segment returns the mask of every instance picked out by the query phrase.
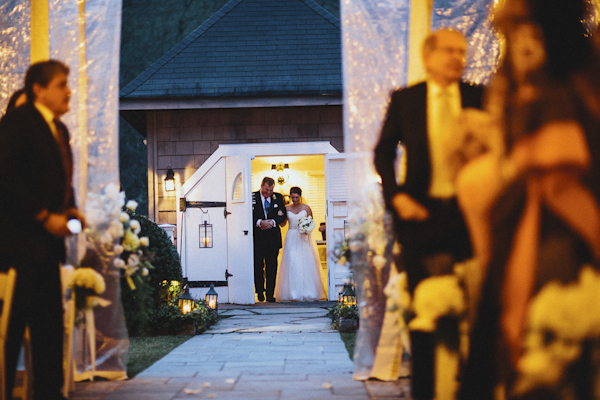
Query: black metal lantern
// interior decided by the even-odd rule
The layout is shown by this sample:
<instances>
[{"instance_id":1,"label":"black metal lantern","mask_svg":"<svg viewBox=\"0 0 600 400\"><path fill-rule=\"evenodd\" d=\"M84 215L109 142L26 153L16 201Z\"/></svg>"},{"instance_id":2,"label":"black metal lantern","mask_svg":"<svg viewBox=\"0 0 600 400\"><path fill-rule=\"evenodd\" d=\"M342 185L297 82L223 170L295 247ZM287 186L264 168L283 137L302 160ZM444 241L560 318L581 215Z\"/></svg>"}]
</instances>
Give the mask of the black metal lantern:
<instances>
[{"instance_id":1,"label":"black metal lantern","mask_svg":"<svg viewBox=\"0 0 600 400\"><path fill-rule=\"evenodd\" d=\"M210 287L208 291L205 296L205 300L208 306L212 309L216 311L218 311L218 294L214 289L214 284L211 283Z\"/></svg>"},{"instance_id":2,"label":"black metal lantern","mask_svg":"<svg viewBox=\"0 0 600 400\"><path fill-rule=\"evenodd\" d=\"M213 225L209 224L207 220L204 220L202 224L199 225L199 248L213 248Z\"/></svg>"},{"instance_id":3,"label":"black metal lantern","mask_svg":"<svg viewBox=\"0 0 600 400\"><path fill-rule=\"evenodd\" d=\"M344 289L343 291L339 293L338 300L340 302L347 306L351 305L355 305L357 304L356 299L356 294L354 290L353 285L349 283L348 283L344 285Z\"/></svg>"},{"instance_id":4,"label":"black metal lantern","mask_svg":"<svg viewBox=\"0 0 600 400\"><path fill-rule=\"evenodd\" d=\"M187 278L185 279L184 280L184 285L183 292L180 296L178 301L178 305L179 307L182 311L184 315L192 311L193 310L194 302L194 298L190 295L189 291L189 287L187 282Z\"/></svg>"},{"instance_id":5,"label":"black metal lantern","mask_svg":"<svg viewBox=\"0 0 600 400\"><path fill-rule=\"evenodd\" d=\"M167 175L165 179L164 178L165 186L165 191L174 191L175 189L175 181L174 172L172 168L168 166Z\"/></svg>"}]
</instances>

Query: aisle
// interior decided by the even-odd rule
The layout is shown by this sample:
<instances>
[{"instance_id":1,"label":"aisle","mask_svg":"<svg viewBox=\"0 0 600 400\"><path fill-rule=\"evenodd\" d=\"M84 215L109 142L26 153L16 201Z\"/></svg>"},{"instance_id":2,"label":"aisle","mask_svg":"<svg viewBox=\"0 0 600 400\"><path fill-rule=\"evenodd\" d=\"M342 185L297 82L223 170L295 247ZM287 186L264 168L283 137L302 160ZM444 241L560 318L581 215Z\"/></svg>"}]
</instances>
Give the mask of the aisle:
<instances>
[{"instance_id":1,"label":"aisle","mask_svg":"<svg viewBox=\"0 0 600 400\"><path fill-rule=\"evenodd\" d=\"M113 400L124 399L147 400L219 399L230 400L302 400L331 399L368 400L369 396L363 383L352 379L352 363L337 331L330 329L326 307L331 307L334 303L324 302L305 303L264 303L252 306L221 305L220 314L225 317L208 331L189 340L131 380L123 382L98 382L90 384L78 384L77 391L70 396L75 400ZM387 385L394 393L394 398L398 398L398 386ZM371 399L383 399L388 397L372 396Z\"/></svg>"}]
</instances>

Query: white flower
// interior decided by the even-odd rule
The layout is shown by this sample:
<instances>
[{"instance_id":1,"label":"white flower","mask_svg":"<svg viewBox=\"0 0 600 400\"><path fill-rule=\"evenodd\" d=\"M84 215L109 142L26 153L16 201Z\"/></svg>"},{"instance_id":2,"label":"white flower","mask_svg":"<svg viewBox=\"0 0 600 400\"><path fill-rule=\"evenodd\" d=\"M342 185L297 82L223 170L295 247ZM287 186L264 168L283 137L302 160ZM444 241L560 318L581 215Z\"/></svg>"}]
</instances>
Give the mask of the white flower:
<instances>
[{"instance_id":1,"label":"white flower","mask_svg":"<svg viewBox=\"0 0 600 400\"><path fill-rule=\"evenodd\" d=\"M141 245L146 247L149 246L150 242L149 243L149 238L147 237L140 237L140 243Z\"/></svg>"},{"instance_id":2,"label":"white flower","mask_svg":"<svg viewBox=\"0 0 600 400\"><path fill-rule=\"evenodd\" d=\"M139 265L140 261L140 259L138 255L136 254L130 254L127 261L127 265L130 267L136 267Z\"/></svg>"},{"instance_id":3,"label":"white flower","mask_svg":"<svg viewBox=\"0 0 600 400\"><path fill-rule=\"evenodd\" d=\"M595 310L600 302L600 274L588 265L581 270L578 282L568 284L562 284L558 282L548 282L532 300L528 312L527 335L525 339L525 351L517 366L519 374L514 388L515 394L523 394L540 387L549 387L557 385L560 381L569 365L580 357L582 348L582 341L600 336L600 313L590 311Z\"/></svg>"},{"instance_id":4,"label":"white flower","mask_svg":"<svg viewBox=\"0 0 600 400\"><path fill-rule=\"evenodd\" d=\"M457 276L453 275L443 275L428 278L420 282L415 289L413 301L413 306L416 317L409 324L410 330L418 330L428 332L433 332L437 326L437 319L442 316L453 315L458 316L464 312L466 308L463 291L459 285Z\"/></svg>"},{"instance_id":5,"label":"white flower","mask_svg":"<svg viewBox=\"0 0 600 400\"><path fill-rule=\"evenodd\" d=\"M140 232L141 228L141 226L138 220L131 220L130 223L130 227L136 234Z\"/></svg>"},{"instance_id":6,"label":"white flower","mask_svg":"<svg viewBox=\"0 0 600 400\"><path fill-rule=\"evenodd\" d=\"M114 262L113 263L115 267L120 268L124 268L126 264L125 263L121 258L115 258Z\"/></svg>"},{"instance_id":7,"label":"white flower","mask_svg":"<svg viewBox=\"0 0 600 400\"><path fill-rule=\"evenodd\" d=\"M144 268L146 267L142 268L141 272L142 276L147 276L149 275L149 271L148 268Z\"/></svg>"},{"instance_id":8,"label":"white flower","mask_svg":"<svg viewBox=\"0 0 600 400\"><path fill-rule=\"evenodd\" d=\"M311 216L307 216L307 217L300 218L298 222L298 229L300 233L306 234L310 234L313 230L315 227L315 223Z\"/></svg>"},{"instance_id":9,"label":"white flower","mask_svg":"<svg viewBox=\"0 0 600 400\"><path fill-rule=\"evenodd\" d=\"M116 238L123 237L124 233L124 230L123 225L120 221L115 219L115 220L111 221L108 231Z\"/></svg>"},{"instance_id":10,"label":"white flower","mask_svg":"<svg viewBox=\"0 0 600 400\"><path fill-rule=\"evenodd\" d=\"M135 211L138 205L138 203L134 200L129 200L126 205L126 208L130 210L131 211Z\"/></svg>"},{"instance_id":11,"label":"white flower","mask_svg":"<svg viewBox=\"0 0 600 400\"><path fill-rule=\"evenodd\" d=\"M119 255L123 253L124 250L122 245L116 244L113 249L115 254L115 255Z\"/></svg>"},{"instance_id":12,"label":"white flower","mask_svg":"<svg viewBox=\"0 0 600 400\"><path fill-rule=\"evenodd\" d=\"M125 223L129 221L130 219L129 214L125 212L121 212L119 216L119 218L120 222Z\"/></svg>"}]
</instances>

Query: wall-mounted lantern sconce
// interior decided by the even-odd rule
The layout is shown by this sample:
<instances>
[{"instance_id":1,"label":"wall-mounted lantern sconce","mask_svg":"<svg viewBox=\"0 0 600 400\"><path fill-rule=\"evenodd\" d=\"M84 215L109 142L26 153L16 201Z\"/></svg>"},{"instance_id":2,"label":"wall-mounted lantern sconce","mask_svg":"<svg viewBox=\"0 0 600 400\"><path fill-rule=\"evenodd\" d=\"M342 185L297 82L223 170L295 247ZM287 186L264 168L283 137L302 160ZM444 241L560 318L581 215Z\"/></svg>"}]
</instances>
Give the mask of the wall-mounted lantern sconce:
<instances>
[{"instance_id":1,"label":"wall-mounted lantern sconce","mask_svg":"<svg viewBox=\"0 0 600 400\"><path fill-rule=\"evenodd\" d=\"M199 248L213 248L213 226L210 222L208 211L201 210L203 214L202 219L203 223L199 225Z\"/></svg>"},{"instance_id":2,"label":"wall-mounted lantern sconce","mask_svg":"<svg viewBox=\"0 0 600 400\"><path fill-rule=\"evenodd\" d=\"M279 162L281 163L273 164L272 163L271 170L273 174L273 178L278 184L282 185L289 180L289 173L288 175L289 168L289 164L285 163L286 164Z\"/></svg>"},{"instance_id":3,"label":"wall-mounted lantern sconce","mask_svg":"<svg viewBox=\"0 0 600 400\"><path fill-rule=\"evenodd\" d=\"M175 189L175 181L174 172L172 168L168 166L167 175L165 179L164 178L165 186L165 191L174 191Z\"/></svg>"},{"instance_id":4,"label":"wall-mounted lantern sconce","mask_svg":"<svg viewBox=\"0 0 600 400\"><path fill-rule=\"evenodd\" d=\"M187 278L185 278L184 281L184 285L183 292L180 296L178 301L178 305L179 307L182 311L184 315L192 311L193 309L194 304L194 300L192 296L190 295L189 291L189 287L187 282Z\"/></svg>"},{"instance_id":5,"label":"wall-mounted lantern sconce","mask_svg":"<svg viewBox=\"0 0 600 400\"><path fill-rule=\"evenodd\" d=\"M214 284L211 283L210 287L208 291L205 296L205 300L208 306L212 309L216 311L218 311L218 295L216 291L214 289Z\"/></svg>"}]
</instances>

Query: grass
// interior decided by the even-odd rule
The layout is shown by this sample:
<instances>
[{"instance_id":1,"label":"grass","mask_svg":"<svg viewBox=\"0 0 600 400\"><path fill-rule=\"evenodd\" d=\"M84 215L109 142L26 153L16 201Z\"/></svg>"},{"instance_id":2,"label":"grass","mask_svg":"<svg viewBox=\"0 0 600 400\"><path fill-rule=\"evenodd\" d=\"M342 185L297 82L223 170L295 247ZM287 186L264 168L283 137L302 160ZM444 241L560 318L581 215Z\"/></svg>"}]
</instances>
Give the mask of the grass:
<instances>
[{"instance_id":1,"label":"grass","mask_svg":"<svg viewBox=\"0 0 600 400\"><path fill-rule=\"evenodd\" d=\"M142 337L130 337L127 367L128 378L132 378L147 368L166 355L176 347L193 337L192 335L174 335L170 336Z\"/></svg>"},{"instance_id":2,"label":"grass","mask_svg":"<svg viewBox=\"0 0 600 400\"><path fill-rule=\"evenodd\" d=\"M340 333L341 337L341 339L343 342L345 346L351 360L353 360L357 332L352 332L354 333Z\"/></svg>"}]
</instances>

